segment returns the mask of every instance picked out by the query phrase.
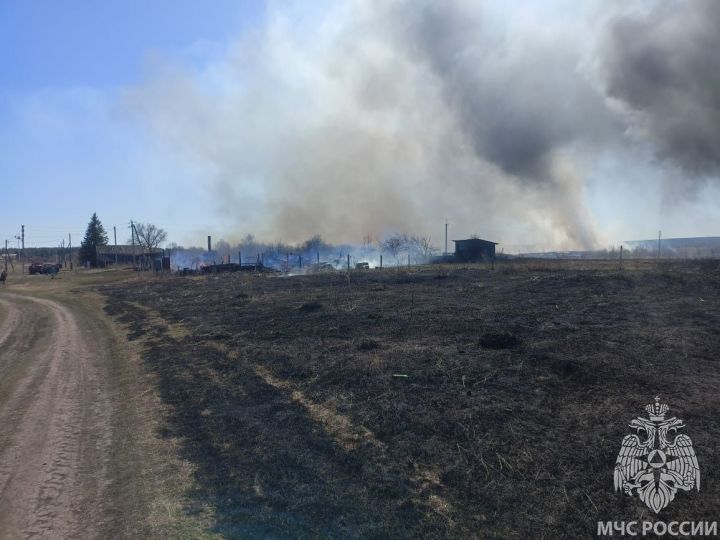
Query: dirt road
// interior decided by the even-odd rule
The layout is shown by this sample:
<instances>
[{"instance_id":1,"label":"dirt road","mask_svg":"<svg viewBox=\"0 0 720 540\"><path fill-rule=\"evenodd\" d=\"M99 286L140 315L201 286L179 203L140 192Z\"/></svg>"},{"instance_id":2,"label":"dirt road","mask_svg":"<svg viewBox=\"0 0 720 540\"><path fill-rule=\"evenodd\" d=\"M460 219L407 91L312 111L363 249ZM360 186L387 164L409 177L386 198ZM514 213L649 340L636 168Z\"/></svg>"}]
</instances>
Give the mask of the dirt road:
<instances>
[{"instance_id":1,"label":"dirt road","mask_svg":"<svg viewBox=\"0 0 720 540\"><path fill-rule=\"evenodd\" d=\"M3 291L0 295L0 447L0 538L85 538L98 536L105 520L107 501L104 496L111 442L110 419L113 409L112 384L108 381L106 352L88 324L87 316L75 313L71 306L54 300Z\"/></svg>"}]
</instances>

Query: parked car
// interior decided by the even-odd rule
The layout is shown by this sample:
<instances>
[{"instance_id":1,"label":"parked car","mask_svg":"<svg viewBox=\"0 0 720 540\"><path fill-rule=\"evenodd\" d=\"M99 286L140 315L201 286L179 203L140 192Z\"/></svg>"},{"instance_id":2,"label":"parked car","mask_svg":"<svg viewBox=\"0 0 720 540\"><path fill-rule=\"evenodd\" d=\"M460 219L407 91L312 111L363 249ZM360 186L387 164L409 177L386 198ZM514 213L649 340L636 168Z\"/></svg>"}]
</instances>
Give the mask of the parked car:
<instances>
[{"instance_id":1,"label":"parked car","mask_svg":"<svg viewBox=\"0 0 720 540\"><path fill-rule=\"evenodd\" d=\"M30 265L29 270L29 275L42 274L58 274L62 267L61 263L53 263L55 264L47 263L35 262Z\"/></svg>"}]
</instances>

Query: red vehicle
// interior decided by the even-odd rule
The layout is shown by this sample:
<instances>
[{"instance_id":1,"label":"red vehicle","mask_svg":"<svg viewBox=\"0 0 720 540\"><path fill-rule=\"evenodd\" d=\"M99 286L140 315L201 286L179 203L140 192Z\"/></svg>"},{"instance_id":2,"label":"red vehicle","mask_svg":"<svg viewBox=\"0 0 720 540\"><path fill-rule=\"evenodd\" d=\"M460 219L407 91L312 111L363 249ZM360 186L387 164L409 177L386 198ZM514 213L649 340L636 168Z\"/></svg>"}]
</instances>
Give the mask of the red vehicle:
<instances>
[{"instance_id":1,"label":"red vehicle","mask_svg":"<svg viewBox=\"0 0 720 540\"><path fill-rule=\"evenodd\" d=\"M30 265L29 270L29 275L42 274L57 274L60 270L62 266L60 263L53 264L47 263L35 262Z\"/></svg>"}]
</instances>

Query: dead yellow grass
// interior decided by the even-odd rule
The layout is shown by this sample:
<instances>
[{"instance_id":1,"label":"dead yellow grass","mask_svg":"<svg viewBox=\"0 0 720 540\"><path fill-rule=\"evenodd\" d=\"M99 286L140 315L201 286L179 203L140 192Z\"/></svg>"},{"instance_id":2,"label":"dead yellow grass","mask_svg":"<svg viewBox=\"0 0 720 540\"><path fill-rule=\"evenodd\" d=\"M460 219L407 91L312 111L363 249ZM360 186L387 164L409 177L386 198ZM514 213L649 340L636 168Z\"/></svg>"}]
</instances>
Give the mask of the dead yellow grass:
<instances>
[{"instance_id":1,"label":"dead yellow grass","mask_svg":"<svg viewBox=\"0 0 720 540\"><path fill-rule=\"evenodd\" d=\"M254 365L255 372L267 383L276 388L290 393L292 400L305 408L313 419L322 425L329 437L340 445L347 451L354 451L360 443L368 443L381 449L383 445L377 441L373 433L363 426L355 426L349 418L336 412L326 405L318 404L307 398L304 394L288 381L285 381L273 376L267 369L260 365Z\"/></svg>"}]
</instances>

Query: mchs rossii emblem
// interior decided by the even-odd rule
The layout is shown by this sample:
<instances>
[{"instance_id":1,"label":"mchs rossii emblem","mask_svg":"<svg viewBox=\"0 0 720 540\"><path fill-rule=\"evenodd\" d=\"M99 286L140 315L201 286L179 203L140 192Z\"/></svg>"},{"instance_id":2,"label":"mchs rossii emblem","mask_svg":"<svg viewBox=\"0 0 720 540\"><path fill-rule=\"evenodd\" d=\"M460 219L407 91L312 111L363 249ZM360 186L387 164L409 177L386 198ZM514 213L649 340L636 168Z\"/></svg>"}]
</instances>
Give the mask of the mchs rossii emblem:
<instances>
[{"instance_id":1,"label":"mchs rossii emblem","mask_svg":"<svg viewBox=\"0 0 720 540\"><path fill-rule=\"evenodd\" d=\"M684 426L683 421L674 417L664 418L670 408L665 404L660 404L660 398L656 397L655 403L645 406L649 418L636 418L628 425L637 433L624 437L614 471L614 483L616 492L622 490L629 495L636 495L651 509L657 513L664 508L674 499L678 489L689 491L695 488L700 491L700 473L698 463L690 437L684 434L676 434Z\"/></svg>"}]
</instances>

